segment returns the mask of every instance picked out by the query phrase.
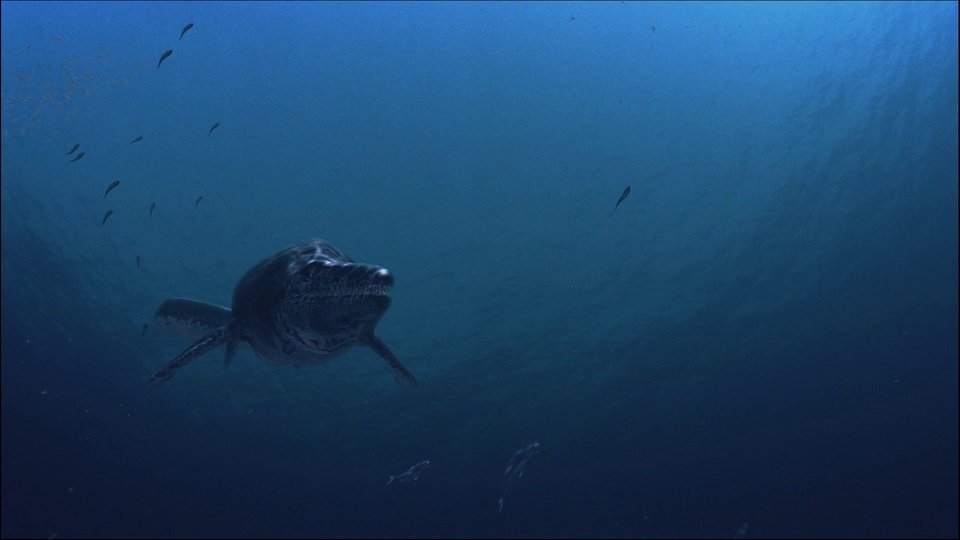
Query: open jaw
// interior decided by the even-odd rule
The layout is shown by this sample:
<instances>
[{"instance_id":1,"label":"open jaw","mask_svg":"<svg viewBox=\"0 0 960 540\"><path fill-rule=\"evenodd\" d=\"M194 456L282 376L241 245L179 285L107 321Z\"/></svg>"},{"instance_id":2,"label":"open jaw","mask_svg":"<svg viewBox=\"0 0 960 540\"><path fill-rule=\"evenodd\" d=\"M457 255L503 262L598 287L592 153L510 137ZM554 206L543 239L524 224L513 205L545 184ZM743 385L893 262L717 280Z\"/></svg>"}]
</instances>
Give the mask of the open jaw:
<instances>
[{"instance_id":1,"label":"open jaw","mask_svg":"<svg viewBox=\"0 0 960 540\"><path fill-rule=\"evenodd\" d=\"M370 295L381 296L386 295L394 283L394 279L391 273L386 269L378 266L358 263L349 263L345 264L324 264L322 270L314 273L310 280L322 296L366 296Z\"/></svg>"}]
</instances>

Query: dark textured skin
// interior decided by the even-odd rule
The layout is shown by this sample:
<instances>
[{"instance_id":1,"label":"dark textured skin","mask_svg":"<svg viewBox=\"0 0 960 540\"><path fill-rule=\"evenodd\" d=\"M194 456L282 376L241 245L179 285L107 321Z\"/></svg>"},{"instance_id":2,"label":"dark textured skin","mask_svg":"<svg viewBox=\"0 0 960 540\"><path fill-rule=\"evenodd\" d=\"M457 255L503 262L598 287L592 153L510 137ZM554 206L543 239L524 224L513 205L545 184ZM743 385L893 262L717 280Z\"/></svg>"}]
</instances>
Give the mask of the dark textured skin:
<instances>
[{"instance_id":1,"label":"dark textured skin","mask_svg":"<svg viewBox=\"0 0 960 540\"><path fill-rule=\"evenodd\" d=\"M308 365L323 362L357 344L365 344L385 360L397 381L413 386L417 384L415 378L374 334L375 327L391 303L386 293L393 284L393 276L380 266L357 263L320 239L314 239L284 250L258 263L242 276L233 291L232 310L185 299L171 299L162 304L156 314L157 321L164 329L179 325L187 328L202 328L207 333L150 380L155 383L170 377L175 370L214 347L227 344L227 362L240 342L247 343L265 362L276 364Z\"/></svg>"}]
</instances>

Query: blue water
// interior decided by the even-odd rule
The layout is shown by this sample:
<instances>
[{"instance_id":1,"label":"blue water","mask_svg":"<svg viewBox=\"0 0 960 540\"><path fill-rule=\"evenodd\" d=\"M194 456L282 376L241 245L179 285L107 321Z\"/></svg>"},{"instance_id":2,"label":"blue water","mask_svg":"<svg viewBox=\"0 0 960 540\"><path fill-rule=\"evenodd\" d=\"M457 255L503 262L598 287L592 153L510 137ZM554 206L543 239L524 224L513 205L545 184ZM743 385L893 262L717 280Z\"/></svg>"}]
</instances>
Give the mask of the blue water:
<instances>
[{"instance_id":1,"label":"blue water","mask_svg":"<svg viewBox=\"0 0 960 540\"><path fill-rule=\"evenodd\" d=\"M746 537L954 537L958 534L958 2L902 3L160 3L2 2L2 537L731 537L747 522ZM233 285L249 267L283 247L321 236L358 261L388 267L397 280L378 334L421 382L415 389L395 384L380 358L363 346L318 367L269 366L247 351L224 371L221 348L198 359L158 386L146 380L189 344L164 334L151 318L159 303L176 295L229 306ZM542 448L496 509L511 456L533 441ZM416 481L385 483L424 459L432 463ZM615 201L629 184L631 192L614 213ZM84 158L64 155L77 142Z\"/></svg>"}]
</instances>

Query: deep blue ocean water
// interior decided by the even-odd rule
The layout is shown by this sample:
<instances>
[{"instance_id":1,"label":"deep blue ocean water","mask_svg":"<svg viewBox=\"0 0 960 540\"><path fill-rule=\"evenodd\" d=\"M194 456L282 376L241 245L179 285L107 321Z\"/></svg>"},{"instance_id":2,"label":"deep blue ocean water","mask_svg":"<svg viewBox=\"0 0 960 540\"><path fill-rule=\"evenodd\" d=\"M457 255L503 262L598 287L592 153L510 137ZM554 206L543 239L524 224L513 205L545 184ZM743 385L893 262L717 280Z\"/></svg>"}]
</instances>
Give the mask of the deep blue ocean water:
<instances>
[{"instance_id":1,"label":"deep blue ocean water","mask_svg":"<svg viewBox=\"0 0 960 540\"><path fill-rule=\"evenodd\" d=\"M900 3L189 3L2 2L2 537L734 537L749 522L744 537L954 537L958 531L958 2ZM357 260L390 268L397 280L377 334L421 381L416 389L397 385L377 355L361 346L317 368L269 366L247 351L223 370L222 348L198 359L158 386L146 380L188 345L158 329L152 313L164 299L179 295L228 306L234 284L250 266L288 245L321 236ZM535 441L542 446L497 509L507 463L517 450ZM423 459L432 462L416 481L385 483Z\"/></svg>"}]
</instances>

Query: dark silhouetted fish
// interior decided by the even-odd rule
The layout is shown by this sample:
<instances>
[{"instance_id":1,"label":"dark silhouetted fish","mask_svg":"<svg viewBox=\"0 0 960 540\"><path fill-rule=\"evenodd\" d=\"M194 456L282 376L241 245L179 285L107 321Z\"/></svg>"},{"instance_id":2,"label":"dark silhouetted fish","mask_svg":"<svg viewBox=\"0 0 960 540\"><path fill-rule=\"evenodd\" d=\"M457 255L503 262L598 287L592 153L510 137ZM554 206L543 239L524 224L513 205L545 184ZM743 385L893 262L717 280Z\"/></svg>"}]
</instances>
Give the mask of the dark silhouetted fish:
<instances>
[{"instance_id":1,"label":"dark silhouetted fish","mask_svg":"<svg viewBox=\"0 0 960 540\"><path fill-rule=\"evenodd\" d=\"M619 198L615 206L615 211L616 211L620 203L624 201L630 193L631 187L627 186Z\"/></svg>"},{"instance_id":2,"label":"dark silhouetted fish","mask_svg":"<svg viewBox=\"0 0 960 540\"><path fill-rule=\"evenodd\" d=\"M70 155L78 149L80 145L79 146L79 143L74 145L73 146L65 155Z\"/></svg>"},{"instance_id":3,"label":"dark silhouetted fish","mask_svg":"<svg viewBox=\"0 0 960 540\"><path fill-rule=\"evenodd\" d=\"M148 327L148 323L145 322L144 324L143 322L141 336L145 335L145 333Z\"/></svg>"},{"instance_id":4,"label":"dark silhouetted fish","mask_svg":"<svg viewBox=\"0 0 960 540\"><path fill-rule=\"evenodd\" d=\"M113 210L108 210L104 215L101 225L101 227L102 227L113 212Z\"/></svg>"},{"instance_id":5,"label":"dark silhouetted fish","mask_svg":"<svg viewBox=\"0 0 960 540\"><path fill-rule=\"evenodd\" d=\"M195 203L195 209L196 209L198 205L201 201L203 197L201 196L199 197L198 197Z\"/></svg>"},{"instance_id":6,"label":"dark silhouetted fish","mask_svg":"<svg viewBox=\"0 0 960 540\"><path fill-rule=\"evenodd\" d=\"M156 202L152 202L149 209L149 215L152 219L152 214L156 206Z\"/></svg>"},{"instance_id":7,"label":"dark silhouetted fish","mask_svg":"<svg viewBox=\"0 0 960 540\"><path fill-rule=\"evenodd\" d=\"M128 145L131 144L141 141L143 138L143 136L142 135L135 138L128 143Z\"/></svg>"},{"instance_id":8,"label":"dark silhouetted fish","mask_svg":"<svg viewBox=\"0 0 960 540\"><path fill-rule=\"evenodd\" d=\"M167 51L163 53L158 62L157 69L159 68L161 63L168 57L172 54L173 50L167 50Z\"/></svg>"},{"instance_id":9,"label":"dark silhouetted fish","mask_svg":"<svg viewBox=\"0 0 960 540\"><path fill-rule=\"evenodd\" d=\"M220 124L221 123L217 122L213 124L208 133L208 135L212 134L212 133L216 128L220 126Z\"/></svg>"},{"instance_id":10,"label":"dark silhouetted fish","mask_svg":"<svg viewBox=\"0 0 960 540\"><path fill-rule=\"evenodd\" d=\"M75 158L69 161L70 162L74 162L80 159L84 156L84 152L82 150Z\"/></svg>"},{"instance_id":11,"label":"dark silhouetted fish","mask_svg":"<svg viewBox=\"0 0 960 540\"><path fill-rule=\"evenodd\" d=\"M139 255L137 255L136 258L136 265L138 270L140 269L141 265L141 259Z\"/></svg>"},{"instance_id":12,"label":"dark silhouetted fish","mask_svg":"<svg viewBox=\"0 0 960 540\"><path fill-rule=\"evenodd\" d=\"M190 29L195 25L192 23L188 23L183 29L180 36L180 40L182 40L183 35Z\"/></svg>"},{"instance_id":13,"label":"dark silhouetted fish","mask_svg":"<svg viewBox=\"0 0 960 540\"><path fill-rule=\"evenodd\" d=\"M108 193L112 190L119 185L120 181L118 180L113 182L108 186L104 195L104 199L105 199Z\"/></svg>"}]
</instances>

